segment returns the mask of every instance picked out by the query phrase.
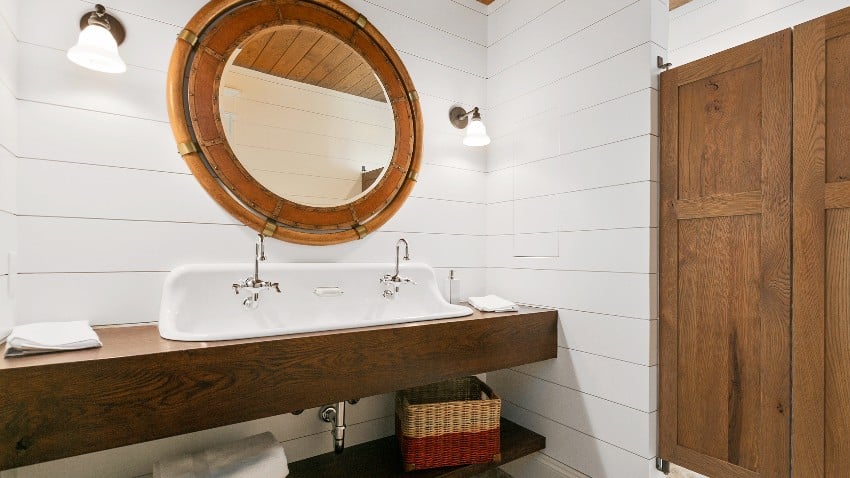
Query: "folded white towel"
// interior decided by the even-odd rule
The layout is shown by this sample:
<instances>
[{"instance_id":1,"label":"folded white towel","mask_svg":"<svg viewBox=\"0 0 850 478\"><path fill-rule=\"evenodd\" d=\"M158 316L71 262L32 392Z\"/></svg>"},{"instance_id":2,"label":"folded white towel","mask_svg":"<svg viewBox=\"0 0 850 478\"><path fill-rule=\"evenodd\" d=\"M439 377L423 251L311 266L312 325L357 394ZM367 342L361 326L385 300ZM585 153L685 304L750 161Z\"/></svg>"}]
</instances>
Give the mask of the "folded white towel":
<instances>
[{"instance_id":1,"label":"folded white towel","mask_svg":"<svg viewBox=\"0 0 850 478\"><path fill-rule=\"evenodd\" d=\"M285 478L289 473L287 460L282 446L270 431L237 441L217 446L189 455L184 455L154 463L153 478Z\"/></svg>"},{"instance_id":2,"label":"folded white towel","mask_svg":"<svg viewBox=\"0 0 850 478\"><path fill-rule=\"evenodd\" d=\"M5 357L11 357L50 352L74 350L98 347L102 345L97 335L87 321L75 321L71 322L46 322L14 326L6 341Z\"/></svg>"},{"instance_id":3,"label":"folded white towel","mask_svg":"<svg viewBox=\"0 0 850 478\"><path fill-rule=\"evenodd\" d=\"M468 301L470 305L483 312L499 312L518 311L518 307L515 303L494 295L489 295L481 297L469 297Z\"/></svg>"}]
</instances>

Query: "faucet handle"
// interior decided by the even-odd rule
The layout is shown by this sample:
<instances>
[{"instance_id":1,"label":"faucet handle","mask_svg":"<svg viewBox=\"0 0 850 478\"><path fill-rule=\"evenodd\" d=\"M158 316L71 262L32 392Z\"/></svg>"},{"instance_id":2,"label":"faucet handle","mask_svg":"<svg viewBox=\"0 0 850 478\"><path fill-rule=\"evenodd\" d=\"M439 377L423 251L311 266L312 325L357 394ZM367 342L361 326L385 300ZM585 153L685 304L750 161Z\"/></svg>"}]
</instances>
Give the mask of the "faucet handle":
<instances>
[{"instance_id":1,"label":"faucet handle","mask_svg":"<svg viewBox=\"0 0 850 478\"><path fill-rule=\"evenodd\" d=\"M231 285L236 295L239 295L239 290L240 292L241 285L237 283L235 283Z\"/></svg>"},{"instance_id":2,"label":"faucet handle","mask_svg":"<svg viewBox=\"0 0 850 478\"><path fill-rule=\"evenodd\" d=\"M279 283L270 283L269 286L273 288L274 288L277 293L281 293L281 290L279 286Z\"/></svg>"},{"instance_id":3,"label":"faucet handle","mask_svg":"<svg viewBox=\"0 0 850 478\"><path fill-rule=\"evenodd\" d=\"M416 285L415 281L409 278L398 275L394 276L389 274L386 274L380 278L379 281L382 284L400 284L402 283L407 284L411 284Z\"/></svg>"}]
</instances>

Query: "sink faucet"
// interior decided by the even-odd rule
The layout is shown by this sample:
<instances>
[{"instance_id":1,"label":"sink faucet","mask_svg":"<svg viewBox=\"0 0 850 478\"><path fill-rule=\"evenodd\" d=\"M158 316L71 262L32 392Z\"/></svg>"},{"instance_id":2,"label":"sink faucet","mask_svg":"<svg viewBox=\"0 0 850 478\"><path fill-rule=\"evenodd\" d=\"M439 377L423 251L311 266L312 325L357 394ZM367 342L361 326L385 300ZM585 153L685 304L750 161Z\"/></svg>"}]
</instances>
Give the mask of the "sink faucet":
<instances>
[{"instance_id":1,"label":"sink faucet","mask_svg":"<svg viewBox=\"0 0 850 478\"><path fill-rule=\"evenodd\" d=\"M234 283L232 287L237 295L244 289L250 294L243 302L244 306L249 309L256 309L259 305L259 296L261 292L274 289L277 293L281 293L278 283L273 283L268 281L264 281L259 278L259 262L266 260L264 249L264 236L258 233L258 239L255 246L254 273L252 277L248 277L243 283Z\"/></svg>"},{"instance_id":2,"label":"sink faucet","mask_svg":"<svg viewBox=\"0 0 850 478\"><path fill-rule=\"evenodd\" d=\"M415 281L400 275L400 260L410 261L409 248L409 244L404 238L400 238L395 245L396 251L395 270L393 275L386 274L379 279L380 283L384 285L385 289L382 295L385 299L390 300L394 299L396 294L399 292L401 284L416 284ZM401 256L401 246L404 245L404 257Z\"/></svg>"}]
</instances>

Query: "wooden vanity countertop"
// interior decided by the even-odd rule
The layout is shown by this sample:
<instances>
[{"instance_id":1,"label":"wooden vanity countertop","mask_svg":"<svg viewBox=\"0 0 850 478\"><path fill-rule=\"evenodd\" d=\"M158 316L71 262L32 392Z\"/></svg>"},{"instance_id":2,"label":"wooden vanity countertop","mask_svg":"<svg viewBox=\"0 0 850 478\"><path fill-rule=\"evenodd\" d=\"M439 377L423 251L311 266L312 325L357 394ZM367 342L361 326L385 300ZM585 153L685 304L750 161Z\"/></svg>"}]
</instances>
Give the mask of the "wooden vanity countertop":
<instances>
[{"instance_id":1,"label":"wooden vanity countertop","mask_svg":"<svg viewBox=\"0 0 850 478\"><path fill-rule=\"evenodd\" d=\"M183 342L161 339L156 325L97 327L103 348L0 359L0 470L7 469L261 418L355 398L365 397L461 376L476 374L557 357L557 311L524 307L518 313L474 313L468 317L230 341Z\"/></svg>"}]
</instances>

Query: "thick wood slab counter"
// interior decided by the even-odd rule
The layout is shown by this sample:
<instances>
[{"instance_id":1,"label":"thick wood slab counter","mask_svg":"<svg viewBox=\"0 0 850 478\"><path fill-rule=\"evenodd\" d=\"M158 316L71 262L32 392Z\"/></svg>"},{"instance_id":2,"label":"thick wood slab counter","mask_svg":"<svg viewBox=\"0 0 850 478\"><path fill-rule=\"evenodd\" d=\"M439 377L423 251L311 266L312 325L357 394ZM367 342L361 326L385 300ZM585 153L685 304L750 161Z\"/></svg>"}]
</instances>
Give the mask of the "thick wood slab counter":
<instances>
[{"instance_id":1,"label":"thick wood slab counter","mask_svg":"<svg viewBox=\"0 0 850 478\"><path fill-rule=\"evenodd\" d=\"M280 414L339 401L384 393L423 384L557 357L557 311L524 308L518 313L475 313L469 317L365 328L222 342L178 342L161 339L155 326L134 326L98 329L104 347L97 349L0 360L0 470L117 447Z\"/></svg>"}]
</instances>

